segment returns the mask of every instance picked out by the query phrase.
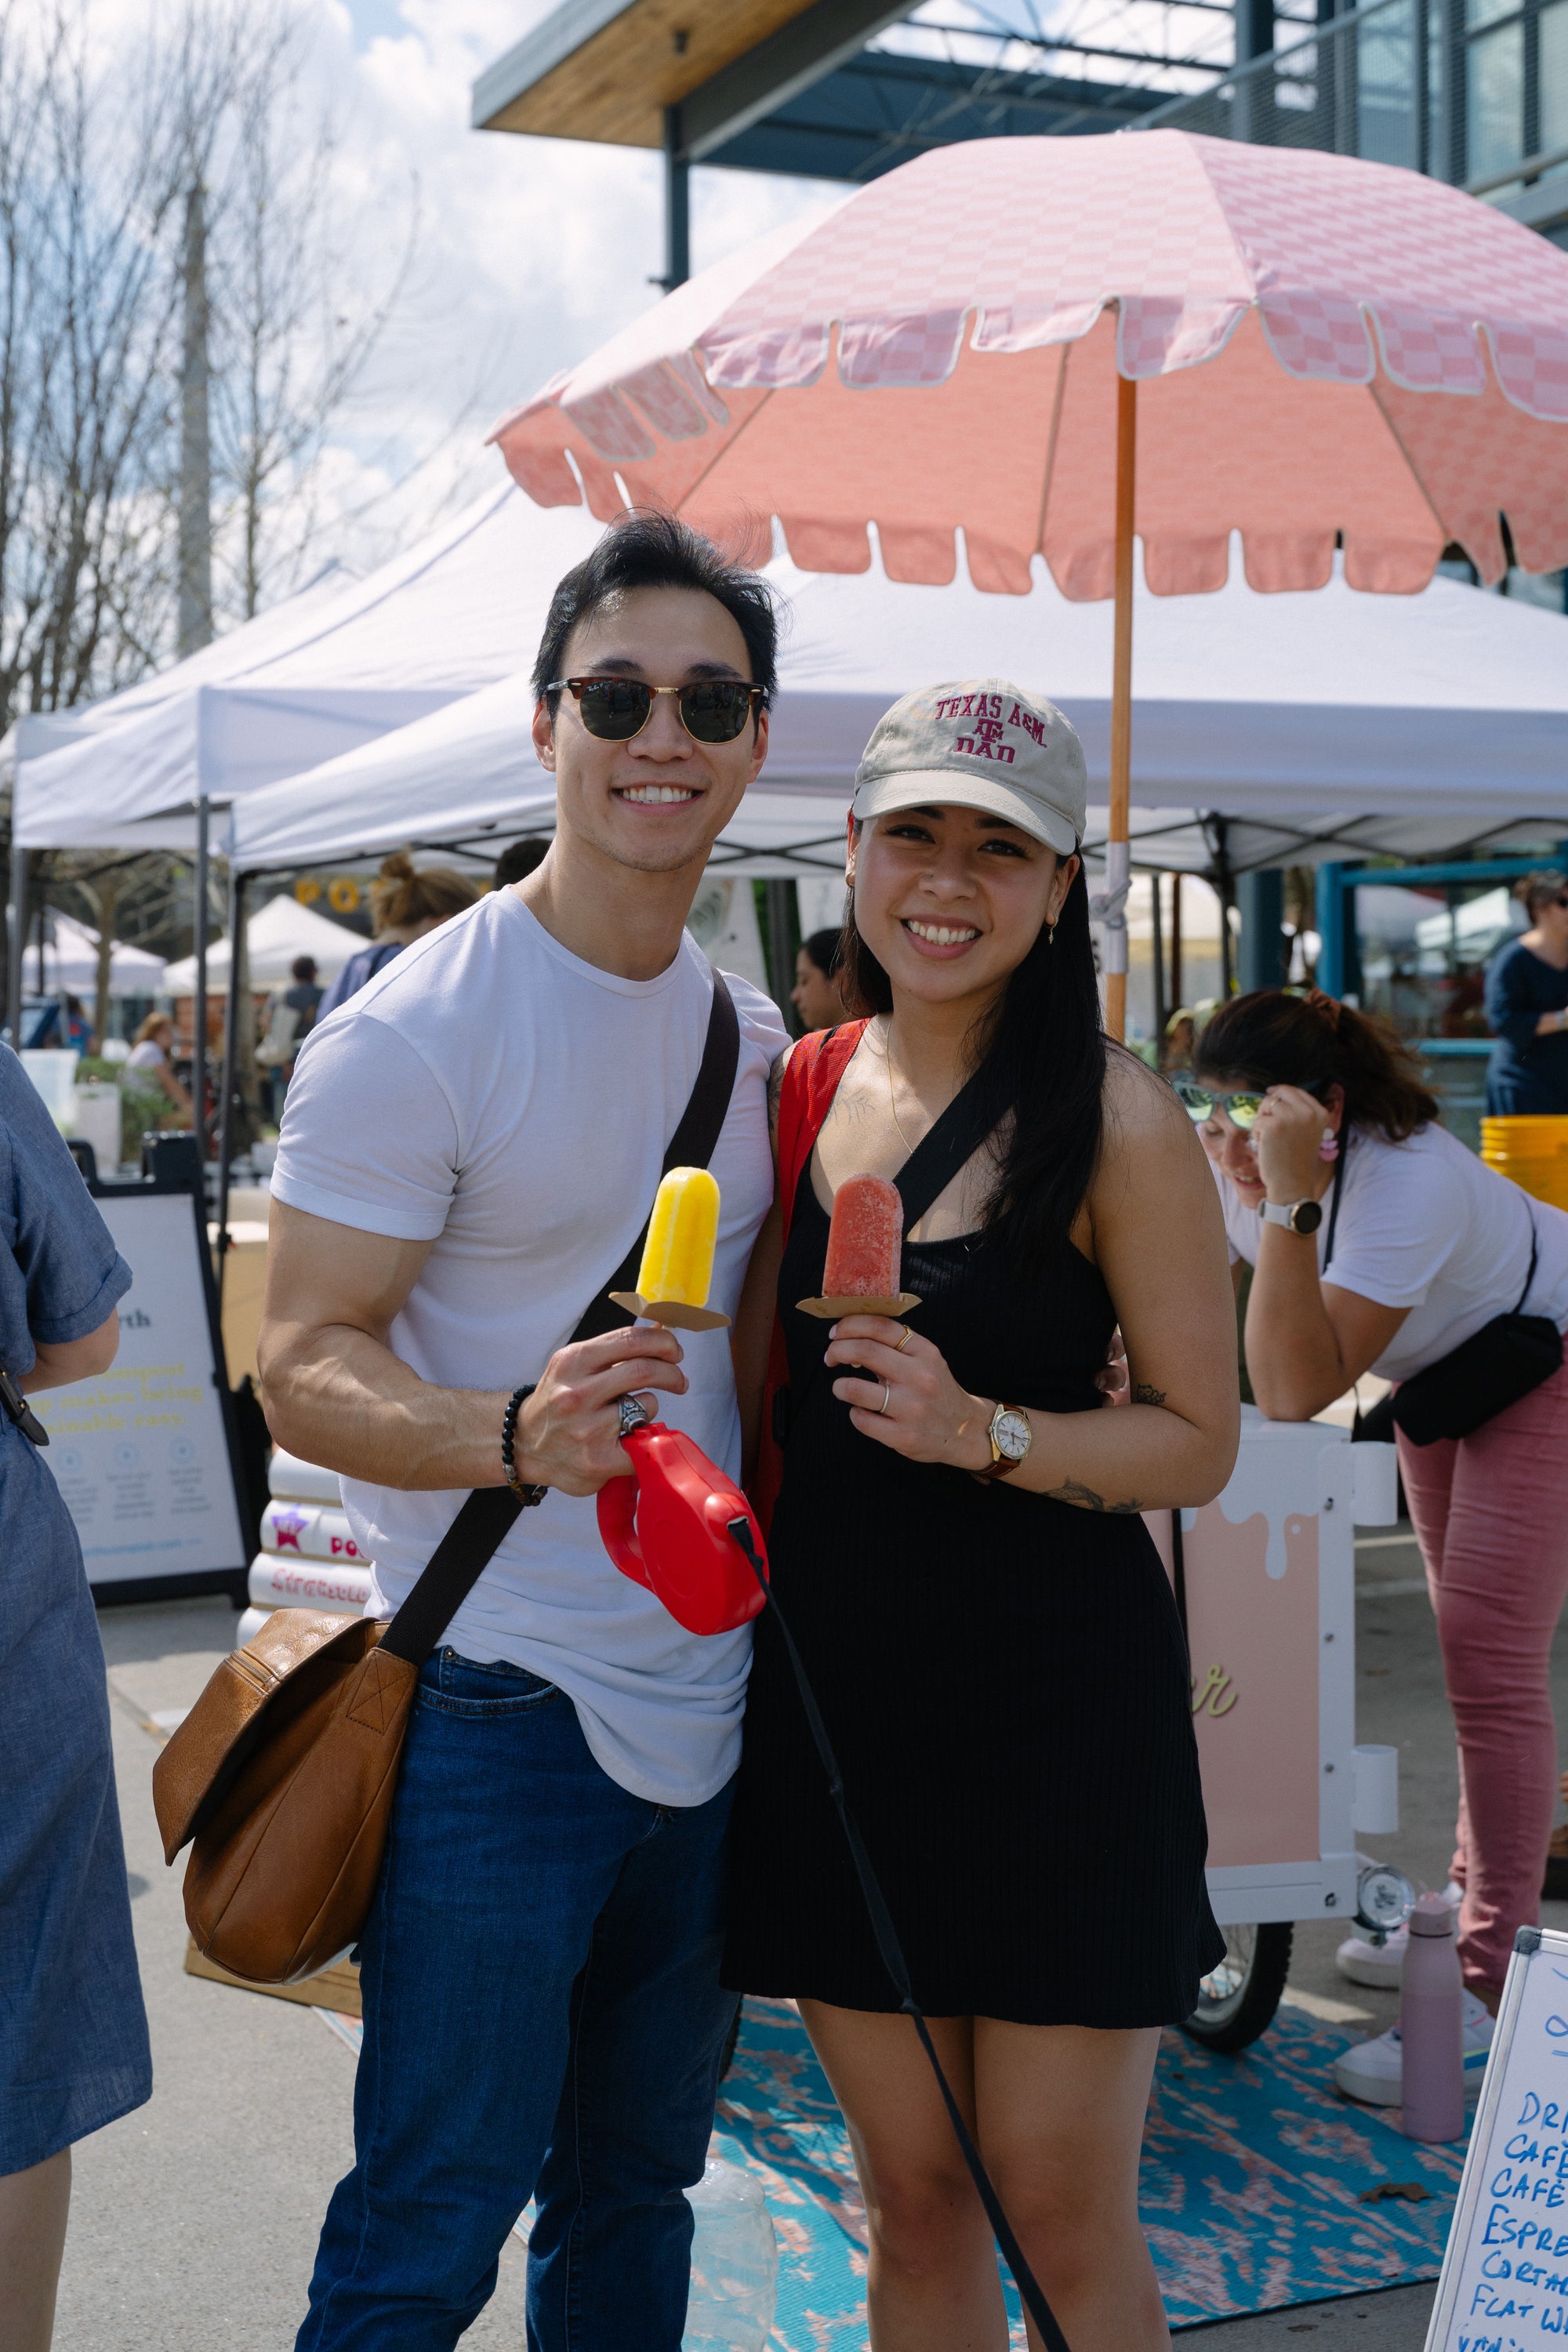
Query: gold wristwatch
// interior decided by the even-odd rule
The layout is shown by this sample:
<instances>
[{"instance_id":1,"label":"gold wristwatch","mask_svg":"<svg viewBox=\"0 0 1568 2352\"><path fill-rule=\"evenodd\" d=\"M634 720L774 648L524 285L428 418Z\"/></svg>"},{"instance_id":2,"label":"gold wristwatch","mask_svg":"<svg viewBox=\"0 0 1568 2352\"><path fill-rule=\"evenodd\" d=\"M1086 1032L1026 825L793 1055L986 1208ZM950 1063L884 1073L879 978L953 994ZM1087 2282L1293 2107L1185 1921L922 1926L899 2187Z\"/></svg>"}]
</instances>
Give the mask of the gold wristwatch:
<instances>
[{"instance_id":1,"label":"gold wristwatch","mask_svg":"<svg viewBox=\"0 0 1568 2352\"><path fill-rule=\"evenodd\" d=\"M1005 1477L1023 1462L1032 1444L1033 1431L1027 1413L1023 1409L999 1402L992 1415L987 1433L992 1456L988 1468L974 1474L983 1483Z\"/></svg>"}]
</instances>

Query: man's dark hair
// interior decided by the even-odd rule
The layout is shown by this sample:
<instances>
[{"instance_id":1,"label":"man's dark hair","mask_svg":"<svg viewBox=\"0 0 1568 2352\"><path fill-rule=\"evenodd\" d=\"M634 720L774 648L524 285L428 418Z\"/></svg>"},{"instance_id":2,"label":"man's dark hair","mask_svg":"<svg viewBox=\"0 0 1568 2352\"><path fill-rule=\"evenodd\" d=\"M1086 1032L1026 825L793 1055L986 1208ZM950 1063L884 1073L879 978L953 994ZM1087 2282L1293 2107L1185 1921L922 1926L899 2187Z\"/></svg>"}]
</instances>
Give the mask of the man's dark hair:
<instances>
[{"instance_id":1,"label":"man's dark hair","mask_svg":"<svg viewBox=\"0 0 1568 2352\"><path fill-rule=\"evenodd\" d=\"M303 984L313 984L316 979L317 968L314 959L308 955L302 955L293 960L290 967L291 976L295 982Z\"/></svg>"},{"instance_id":2,"label":"man's dark hair","mask_svg":"<svg viewBox=\"0 0 1568 2352\"><path fill-rule=\"evenodd\" d=\"M843 933L840 928L826 928L810 934L802 943L802 948L811 963L828 980L837 977L843 961Z\"/></svg>"},{"instance_id":3,"label":"man's dark hair","mask_svg":"<svg viewBox=\"0 0 1568 2352\"><path fill-rule=\"evenodd\" d=\"M500 853L496 862L491 888L499 889L517 883L536 870L548 853L550 844L547 838L534 836L522 838L509 844Z\"/></svg>"},{"instance_id":4,"label":"man's dark hair","mask_svg":"<svg viewBox=\"0 0 1568 2352\"><path fill-rule=\"evenodd\" d=\"M658 511L637 509L613 522L590 554L562 579L553 594L532 674L535 696L547 700L553 721L560 696L545 690L561 673L573 630L625 593L640 589L670 587L700 591L713 597L736 621L746 645L752 682L763 688L763 707L771 706L776 688L777 616L773 589L760 575L734 562L680 520Z\"/></svg>"}]
</instances>

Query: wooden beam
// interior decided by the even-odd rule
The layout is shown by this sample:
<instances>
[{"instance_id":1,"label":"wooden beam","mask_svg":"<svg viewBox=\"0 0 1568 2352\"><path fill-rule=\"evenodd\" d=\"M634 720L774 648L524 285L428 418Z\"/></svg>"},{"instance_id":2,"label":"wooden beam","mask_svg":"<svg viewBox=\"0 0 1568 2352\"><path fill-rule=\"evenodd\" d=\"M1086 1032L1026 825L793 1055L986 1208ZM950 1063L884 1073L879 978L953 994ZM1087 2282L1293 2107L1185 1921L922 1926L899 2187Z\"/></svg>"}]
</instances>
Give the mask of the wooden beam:
<instances>
[{"instance_id":1,"label":"wooden beam","mask_svg":"<svg viewBox=\"0 0 1568 2352\"><path fill-rule=\"evenodd\" d=\"M663 144L664 109L681 104L690 94L817 5L817 0L570 0L475 83L472 118L477 128L654 148Z\"/></svg>"}]
</instances>

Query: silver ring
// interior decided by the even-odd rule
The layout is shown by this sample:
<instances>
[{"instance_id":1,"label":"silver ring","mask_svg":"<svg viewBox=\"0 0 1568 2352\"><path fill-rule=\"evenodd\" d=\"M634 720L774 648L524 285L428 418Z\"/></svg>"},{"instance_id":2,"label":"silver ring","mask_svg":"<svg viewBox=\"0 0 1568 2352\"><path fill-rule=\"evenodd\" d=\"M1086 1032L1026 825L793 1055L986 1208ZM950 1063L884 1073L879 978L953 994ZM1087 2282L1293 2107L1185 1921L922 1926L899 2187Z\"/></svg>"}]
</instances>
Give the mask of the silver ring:
<instances>
[{"instance_id":1,"label":"silver ring","mask_svg":"<svg viewBox=\"0 0 1568 2352\"><path fill-rule=\"evenodd\" d=\"M884 1381L884 1396L881 1403L879 1407L874 1409L879 1415L886 1415L890 1399L890 1384Z\"/></svg>"},{"instance_id":2,"label":"silver ring","mask_svg":"<svg viewBox=\"0 0 1568 2352\"><path fill-rule=\"evenodd\" d=\"M619 1399L619 1417L618 1436L623 1439L639 1428L648 1423L651 1417L637 1397L631 1393Z\"/></svg>"}]
</instances>

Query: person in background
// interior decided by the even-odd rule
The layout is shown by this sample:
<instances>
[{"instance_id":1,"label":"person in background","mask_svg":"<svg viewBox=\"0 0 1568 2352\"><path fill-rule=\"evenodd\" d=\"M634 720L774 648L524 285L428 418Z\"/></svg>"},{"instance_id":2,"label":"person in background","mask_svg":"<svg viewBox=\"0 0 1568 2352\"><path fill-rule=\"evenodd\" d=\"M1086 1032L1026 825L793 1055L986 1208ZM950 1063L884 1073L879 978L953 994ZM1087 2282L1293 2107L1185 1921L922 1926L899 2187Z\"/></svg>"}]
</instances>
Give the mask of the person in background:
<instances>
[{"instance_id":1,"label":"person in background","mask_svg":"<svg viewBox=\"0 0 1568 2352\"><path fill-rule=\"evenodd\" d=\"M409 945L475 903L481 893L470 880L450 869L434 866L417 870L405 852L395 852L384 859L378 880L369 887L374 930L373 944L352 957L321 1000L316 1020L322 1021L350 999Z\"/></svg>"},{"instance_id":2,"label":"person in background","mask_svg":"<svg viewBox=\"0 0 1568 2352\"><path fill-rule=\"evenodd\" d=\"M1178 1007L1167 1020L1161 1042L1158 1067L1166 1075L1190 1070L1194 1055L1198 1024L1195 1013L1188 1007Z\"/></svg>"},{"instance_id":3,"label":"person in background","mask_svg":"<svg viewBox=\"0 0 1568 2352\"><path fill-rule=\"evenodd\" d=\"M842 961L842 937L840 931L826 928L812 933L797 950L795 984L790 996L805 1034L837 1026L847 1016L838 980Z\"/></svg>"},{"instance_id":4,"label":"person in background","mask_svg":"<svg viewBox=\"0 0 1568 2352\"><path fill-rule=\"evenodd\" d=\"M175 1038L174 1024L167 1013L154 1012L147 1015L139 1027L125 1066L129 1069L145 1072L174 1106L186 1119L192 1116L192 1097L174 1075L171 1058Z\"/></svg>"},{"instance_id":5,"label":"person in background","mask_svg":"<svg viewBox=\"0 0 1568 2352\"><path fill-rule=\"evenodd\" d=\"M1244 1339L1247 1370L1259 1408L1272 1420L1309 1420L1372 1370L1397 1383L1439 1362L1493 1318L1518 1310L1568 1327L1568 1213L1526 1196L1438 1125L1438 1106L1392 1027L1315 992L1305 999L1269 990L1222 1004L1199 1034L1196 1079L1176 1081L1218 1178L1234 1269L1254 1265ZM1459 1745L1461 1794L1452 1878L1462 1898L1458 1947L1466 1982L1466 2074L1481 2073L1516 1928L1536 1921L1557 1786L1556 1740L1547 1677L1551 1643L1568 1588L1568 1365L1464 1438L1418 1446L1396 1431L1400 1468L1426 1573ZM1398 2030L1342 2054L1335 2077L1348 2095L1391 2105L1401 2097ZM1361 1979L1367 1951L1354 1940L1341 1948L1341 1969Z\"/></svg>"},{"instance_id":6,"label":"person in background","mask_svg":"<svg viewBox=\"0 0 1568 2352\"><path fill-rule=\"evenodd\" d=\"M319 1016L324 992L317 982L317 966L312 957L301 954L290 965L290 985L285 990L273 992L267 1003L265 1034L257 1050L257 1059L269 1074L274 1119L280 1121L289 1082L292 1076L298 1051Z\"/></svg>"},{"instance_id":7,"label":"person in background","mask_svg":"<svg viewBox=\"0 0 1568 2352\"><path fill-rule=\"evenodd\" d=\"M509 887L523 880L543 862L551 845L547 838L530 836L510 843L501 852L497 859L490 887L493 890Z\"/></svg>"},{"instance_id":8,"label":"person in background","mask_svg":"<svg viewBox=\"0 0 1568 2352\"><path fill-rule=\"evenodd\" d=\"M107 1371L118 1349L118 1304L132 1280L52 1120L13 1052L0 1046L0 2341L8 2352L48 2352L69 2200L72 2144L149 2100L151 2058L135 1953L113 1770L103 1659L79 1539L57 1484L28 1434L25 1396Z\"/></svg>"},{"instance_id":9,"label":"person in background","mask_svg":"<svg viewBox=\"0 0 1568 2352\"><path fill-rule=\"evenodd\" d=\"M1496 1038L1488 1070L1487 1111L1493 1115L1568 1115L1568 880L1561 871L1544 870L1523 877L1513 887L1530 917L1530 928L1500 948L1487 971L1484 1001L1487 1021Z\"/></svg>"}]
</instances>

